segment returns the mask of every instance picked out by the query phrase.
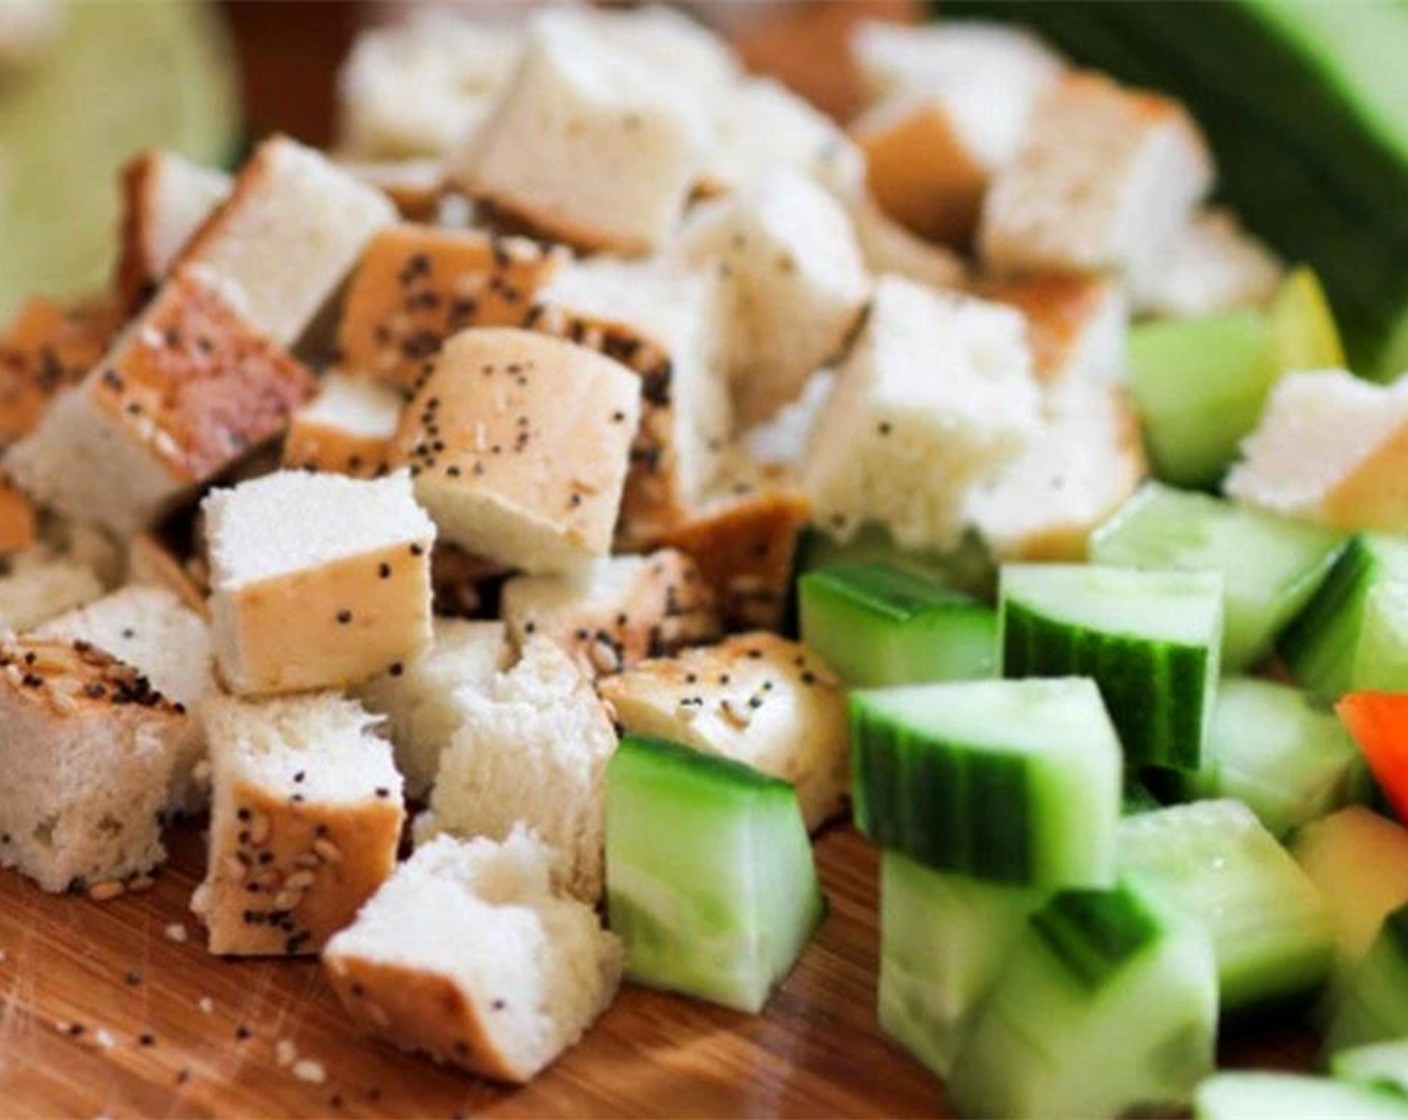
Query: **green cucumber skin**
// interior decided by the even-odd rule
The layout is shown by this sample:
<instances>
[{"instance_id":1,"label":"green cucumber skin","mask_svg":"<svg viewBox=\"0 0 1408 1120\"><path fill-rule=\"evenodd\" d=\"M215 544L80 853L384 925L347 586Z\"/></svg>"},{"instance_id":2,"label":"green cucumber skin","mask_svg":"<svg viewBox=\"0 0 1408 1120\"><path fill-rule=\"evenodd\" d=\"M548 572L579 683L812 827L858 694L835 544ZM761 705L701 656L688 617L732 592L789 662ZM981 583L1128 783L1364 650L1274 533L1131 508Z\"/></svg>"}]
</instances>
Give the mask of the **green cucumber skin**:
<instances>
[{"instance_id":1,"label":"green cucumber skin","mask_svg":"<svg viewBox=\"0 0 1408 1120\"><path fill-rule=\"evenodd\" d=\"M943 743L941 750L914 749L905 732L883 717L875 718L854 695L849 702L852 751L854 821L858 829L881 847L902 851L927 866L964 872L986 879L1017 884L1030 882L1034 874L1032 855L1035 839L1030 817L1033 808L1022 761L974 752L971 759L959 761L962 744ZM987 813L975 818L967 809L975 804L1009 807L1009 811Z\"/></svg>"},{"instance_id":2,"label":"green cucumber skin","mask_svg":"<svg viewBox=\"0 0 1408 1120\"><path fill-rule=\"evenodd\" d=\"M941 13L1020 21L1033 26L1077 60L1108 71L1125 80L1165 90L1184 101L1215 147L1222 191L1252 226L1288 259L1309 261L1325 280L1357 369L1393 377L1402 366L1408 275L1398 264L1408 252L1408 223L1401 202L1408 174L1401 151L1394 153L1337 94L1335 84L1294 35L1271 31L1278 5L1251 2L1106 4L977 0L943 0Z\"/></svg>"},{"instance_id":3,"label":"green cucumber skin","mask_svg":"<svg viewBox=\"0 0 1408 1120\"><path fill-rule=\"evenodd\" d=\"M850 687L875 687L995 676L996 665L996 611L970 597L902 569L874 563L838 565L810 572L797 581L802 640L818 652Z\"/></svg>"},{"instance_id":4,"label":"green cucumber skin","mask_svg":"<svg viewBox=\"0 0 1408 1120\"><path fill-rule=\"evenodd\" d=\"M1350 690L1360 621L1369 583L1378 573L1379 565L1365 536L1355 535L1335 562L1319 591L1286 629L1278 642L1278 650L1298 683L1319 696L1334 700Z\"/></svg>"},{"instance_id":5,"label":"green cucumber skin","mask_svg":"<svg viewBox=\"0 0 1408 1120\"><path fill-rule=\"evenodd\" d=\"M1097 682L1130 764L1197 770L1201 763L1208 651L1199 647L1100 633L1048 618L1006 598L1000 608L1002 643L1002 672L1005 677L1090 676Z\"/></svg>"},{"instance_id":6,"label":"green cucumber skin","mask_svg":"<svg viewBox=\"0 0 1408 1120\"><path fill-rule=\"evenodd\" d=\"M648 737L625 736L608 764L606 794L607 906L609 925L625 941L628 977L646 985L682 992L746 1012L759 1012L775 984L785 976L826 910L793 786L735 762Z\"/></svg>"},{"instance_id":7,"label":"green cucumber skin","mask_svg":"<svg viewBox=\"0 0 1408 1120\"><path fill-rule=\"evenodd\" d=\"M1114 978L1129 962L1161 935L1162 924L1139 896L1122 883L1111 890L1077 890L1061 892L1030 918L1033 930L1065 968L1072 980L1089 989L1097 990Z\"/></svg>"}]
</instances>

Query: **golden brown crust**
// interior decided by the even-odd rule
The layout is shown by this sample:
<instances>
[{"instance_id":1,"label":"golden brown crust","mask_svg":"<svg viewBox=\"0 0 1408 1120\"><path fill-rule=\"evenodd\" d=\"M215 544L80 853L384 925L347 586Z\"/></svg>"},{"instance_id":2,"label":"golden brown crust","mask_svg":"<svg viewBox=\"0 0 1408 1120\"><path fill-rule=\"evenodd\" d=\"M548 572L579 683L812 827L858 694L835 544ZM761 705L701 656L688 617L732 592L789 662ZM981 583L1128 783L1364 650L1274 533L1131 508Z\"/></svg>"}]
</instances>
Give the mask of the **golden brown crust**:
<instances>
[{"instance_id":1,"label":"golden brown crust","mask_svg":"<svg viewBox=\"0 0 1408 1120\"><path fill-rule=\"evenodd\" d=\"M116 306L100 300L69 311L44 297L34 297L25 303L0 338L0 448L32 432L57 392L80 382L105 353L121 322Z\"/></svg>"},{"instance_id":2,"label":"golden brown crust","mask_svg":"<svg viewBox=\"0 0 1408 1120\"><path fill-rule=\"evenodd\" d=\"M301 802L299 794L277 795L262 787L243 784L231 791L230 815L212 837L209 871L198 896L200 912L208 928L210 951L222 955L291 955L317 952L331 935L351 923L360 907L392 872L405 812L398 796L379 797L369 789L366 800L349 806Z\"/></svg>"},{"instance_id":3,"label":"golden brown crust","mask_svg":"<svg viewBox=\"0 0 1408 1120\"><path fill-rule=\"evenodd\" d=\"M136 313L155 293L157 269L148 252L148 240L143 234L150 221L150 194L160 158L159 152L148 150L133 157L120 171L120 186L122 201L122 218L119 231L119 249L114 281L120 303L131 313Z\"/></svg>"},{"instance_id":4,"label":"golden brown crust","mask_svg":"<svg viewBox=\"0 0 1408 1120\"><path fill-rule=\"evenodd\" d=\"M1318 520L1346 529L1377 529L1396 532L1405 528L1405 512L1408 508L1408 422L1404 422L1347 475L1327 491L1318 504Z\"/></svg>"},{"instance_id":5,"label":"golden brown crust","mask_svg":"<svg viewBox=\"0 0 1408 1120\"><path fill-rule=\"evenodd\" d=\"M678 478L678 455L674 439L673 363L669 350L646 333L624 323L544 305L535 308L526 325L531 329L593 349L631 369L641 378L641 418L630 449L630 461L617 529L617 544L628 549L686 518L687 509Z\"/></svg>"},{"instance_id":6,"label":"golden brown crust","mask_svg":"<svg viewBox=\"0 0 1408 1120\"><path fill-rule=\"evenodd\" d=\"M618 512L630 443L639 411L637 378L623 366L590 350L525 330L465 330L445 349L406 410L394 445L393 466L408 464L422 494L426 475L433 477L435 487L481 501L557 540L584 557L607 554ZM505 563L519 564L528 558L496 554L497 540L472 541L471 547Z\"/></svg>"},{"instance_id":7,"label":"golden brown crust","mask_svg":"<svg viewBox=\"0 0 1408 1120\"><path fill-rule=\"evenodd\" d=\"M47 640L25 637L0 641L0 687L7 688L18 702L43 706L57 718L68 718L83 709L132 706L177 719L187 715L183 704L166 699L141 672L86 641Z\"/></svg>"},{"instance_id":8,"label":"golden brown crust","mask_svg":"<svg viewBox=\"0 0 1408 1120\"><path fill-rule=\"evenodd\" d=\"M358 435L337 427L295 416L290 424L282 450L282 465L288 468L343 474L356 478L368 479L381 477L387 472L392 439L388 437Z\"/></svg>"},{"instance_id":9,"label":"golden brown crust","mask_svg":"<svg viewBox=\"0 0 1408 1120\"><path fill-rule=\"evenodd\" d=\"M1011 306L1022 312L1028 324L1028 336L1032 346L1035 372L1039 380L1048 384L1059 380L1092 317L1098 313L1109 294L1109 282L1100 276L1053 272L1045 272L991 284L984 294L988 298Z\"/></svg>"},{"instance_id":10,"label":"golden brown crust","mask_svg":"<svg viewBox=\"0 0 1408 1120\"><path fill-rule=\"evenodd\" d=\"M438 1062L449 1063L473 1073L508 1082L520 1082L496 1046L478 1008L452 980L439 973L341 952L325 957L325 966L335 992L350 1016L368 1033L388 1040L402 1049L425 1053Z\"/></svg>"},{"instance_id":11,"label":"golden brown crust","mask_svg":"<svg viewBox=\"0 0 1408 1120\"><path fill-rule=\"evenodd\" d=\"M173 476L191 484L205 481L283 431L294 408L312 398L316 383L311 372L243 320L216 292L187 272L170 279L142 318L101 365L102 372L85 389L112 422L164 463Z\"/></svg>"},{"instance_id":12,"label":"golden brown crust","mask_svg":"<svg viewBox=\"0 0 1408 1120\"><path fill-rule=\"evenodd\" d=\"M800 492L783 489L748 490L720 502L660 535L658 542L690 555L697 564L705 580L714 588L727 628L775 628L780 625L790 586L797 539L810 516L810 504Z\"/></svg>"},{"instance_id":13,"label":"golden brown crust","mask_svg":"<svg viewBox=\"0 0 1408 1120\"><path fill-rule=\"evenodd\" d=\"M545 240L562 242L585 254L607 252L622 256L637 256L650 252L654 246L648 238L625 235L618 229L582 223L552 208L536 206L520 197L487 187L471 179L464 184L467 191L477 202L491 208L509 222Z\"/></svg>"},{"instance_id":14,"label":"golden brown crust","mask_svg":"<svg viewBox=\"0 0 1408 1120\"><path fill-rule=\"evenodd\" d=\"M563 255L519 239L498 238L482 233L404 224L383 231L370 242L350 286L344 306L339 332L340 361L350 370L373 376L410 391L422 376L426 365L448 337L468 327L521 326L531 311L536 293L558 268Z\"/></svg>"},{"instance_id":15,"label":"golden brown crust","mask_svg":"<svg viewBox=\"0 0 1408 1120\"><path fill-rule=\"evenodd\" d=\"M0 553L7 553L31 546L35 542L36 531L34 510L25 495L17 489L7 477L0 475Z\"/></svg>"},{"instance_id":16,"label":"golden brown crust","mask_svg":"<svg viewBox=\"0 0 1408 1120\"><path fill-rule=\"evenodd\" d=\"M884 213L921 237L961 248L969 243L976 228L988 174L972 158L942 106L931 99L888 104L863 117L852 126L851 135L866 157L868 187Z\"/></svg>"}]
</instances>

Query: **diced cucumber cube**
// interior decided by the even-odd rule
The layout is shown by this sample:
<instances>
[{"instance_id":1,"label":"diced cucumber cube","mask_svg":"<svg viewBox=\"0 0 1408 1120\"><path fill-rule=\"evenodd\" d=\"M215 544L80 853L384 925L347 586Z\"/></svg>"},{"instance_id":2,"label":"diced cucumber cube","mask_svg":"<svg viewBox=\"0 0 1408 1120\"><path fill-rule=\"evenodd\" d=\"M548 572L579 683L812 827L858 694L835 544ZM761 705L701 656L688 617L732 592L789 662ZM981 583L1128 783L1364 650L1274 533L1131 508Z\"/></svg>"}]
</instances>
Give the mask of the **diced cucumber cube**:
<instances>
[{"instance_id":1,"label":"diced cucumber cube","mask_svg":"<svg viewBox=\"0 0 1408 1120\"><path fill-rule=\"evenodd\" d=\"M972 598L905 571L881 564L832 566L805 574L799 582L801 637L852 687L872 687L987 677L996 675L996 611Z\"/></svg>"},{"instance_id":2,"label":"diced cucumber cube","mask_svg":"<svg viewBox=\"0 0 1408 1120\"><path fill-rule=\"evenodd\" d=\"M1131 1111L1185 1104L1199 1081L1212 1071L1217 1011L1216 973L1208 938L1186 921L1162 914L1135 889L1123 884L1110 892L1074 891L1060 893L1032 917L957 1054L948 1088L959 1115L993 1117L1118 1117Z\"/></svg>"},{"instance_id":3,"label":"diced cucumber cube","mask_svg":"<svg viewBox=\"0 0 1408 1120\"><path fill-rule=\"evenodd\" d=\"M1330 1063L1330 1070L1334 1077L1370 1087L1390 1090L1408 1098L1408 1038L1341 1049L1334 1054Z\"/></svg>"},{"instance_id":4,"label":"diced cucumber cube","mask_svg":"<svg viewBox=\"0 0 1408 1120\"><path fill-rule=\"evenodd\" d=\"M1391 579L1381 581L1369 588L1364 600L1359 643L1355 655L1352 683L1352 691L1408 691L1408 582Z\"/></svg>"},{"instance_id":5,"label":"diced cucumber cube","mask_svg":"<svg viewBox=\"0 0 1408 1120\"><path fill-rule=\"evenodd\" d=\"M1267 680L1225 677L1220 683L1209 731L1204 769L1198 776L1199 796L1235 798L1245 803L1277 838L1357 799L1366 783L1365 768L1350 736L1332 711L1313 702L1299 689Z\"/></svg>"},{"instance_id":6,"label":"diced cucumber cube","mask_svg":"<svg viewBox=\"0 0 1408 1120\"><path fill-rule=\"evenodd\" d=\"M1387 915L1408 901L1408 830L1362 806L1352 805L1305 827L1295 836L1292 853L1326 901L1335 925L1337 973L1343 977L1363 958Z\"/></svg>"},{"instance_id":7,"label":"diced cucumber cube","mask_svg":"<svg viewBox=\"0 0 1408 1120\"><path fill-rule=\"evenodd\" d=\"M1233 673L1265 659L1277 634L1303 608L1326 577L1345 540L1338 531L1236 504L1216 497L1148 483L1095 532L1089 553L1093 563L1126 567L1169 568L1220 572L1223 578L1225 616L1221 670Z\"/></svg>"},{"instance_id":8,"label":"diced cucumber cube","mask_svg":"<svg viewBox=\"0 0 1408 1120\"><path fill-rule=\"evenodd\" d=\"M980 1002L996 980L1031 913L1045 900L1046 892L931 870L898 852L882 852L880 885L881 937L878 1007L880 1026L941 1079L951 1073L953 1057Z\"/></svg>"},{"instance_id":9,"label":"diced cucumber cube","mask_svg":"<svg viewBox=\"0 0 1408 1120\"><path fill-rule=\"evenodd\" d=\"M984 543L975 533L968 533L954 550L942 553L911 551L898 545L883 527L866 524L845 542L839 542L815 526L804 531L798 543L796 566L797 575L837 566L875 563L898 569L983 600L991 600L995 586L996 567Z\"/></svg>"},{"instance_id":10,"label":"diced cucumber cube","mask_svg":"<svg viewBox=\"0 0 1408 1120\"><path fill-rule=\"evenodd\" d=\"M1219 800L1170 807L1124 819L1118 835L1119 874L1142 887L1150 898L1197 923L1209 935L1217 961L1221 1005L1226 1012L1296 1000L1313 992L1326 978L1334 949L1334 929L1326 902L1294 860L1242 802Z\"/></svg>"},{"instance_id":11,"label":"diced cucumber cube","mask_svg":"<svg viewBox=\"0 0 1408 1120\"><path fill-rule=\"evenodd\" d=\"M787 974L823 914L825 905L815 872L811 848L793 786L735 762L660 740L626 735L607 766L605 834L608 924L625 941L627 977L643 984L687 993L744 1011L759 1012L774 985Z\"/></svg>"},{"instance_id":12,"label":"diced cucumber cube","mask_svg":"<svg viewBox=\"0 0 1408 1120\"><path fill-rule=\"evenodd\" d=\"M1391 1095L1345 1082L1301 1074L1258 1071L1222 1072L1204 1081L1197 1089L1194 1100L1195 1120L1408 1120L1408 1105Z\"/></svg>"},{"instance_id":13,"label":"diced cucumber cube","mask_svg":"<svg viewBox=\"0 0 1408 1120\"><path fill-rule=\"evenodd\" d=\"M1113 882L1114 840L1120 809L1121 760L1117 739L1094 684L1084 679L966 682L856 691L850 695L853 798L856 827L883 847L896 849L928 866L1004 883L1035 886L1107 886Z\"/></svg>"},{"instance_id":14,"label":"diced cucumber cube","mask_svg":"<svg viewBox=\"0 0 1408 1120\"><path fill-rule=\"evenodd\" d=\"M1329 575L1298 617L1284 631L1277 646L1298 683L1318 695L1332 700L1371 681L1408 690L1408 675L1397 677L1403 666L1399 632L1401 591L1380 591L1375 595L1374 620L1366 639L1366 606L1378 587L1408 588L1408 540L1364 532L1353 537L1332 566Z\"/></svg>"},{"instance_id":15,"label":"diced cucumber cube","mask_svg":"<svg viewBox=\"0 0 1408 1120\"><path fill-rule=\"evenodd\" d=\"M1129 384L1156 477L1179 486L1206 487L1216 484L1236 456L1239 442L1255 427L1268 394L1279 374L1267 318L1261 311L1247 309L1188 319L1156 321L1132 328L1129 341Z\"/></svg>"},{"instance_id":16,"label":"diced cucumber cube","mask_svg":"<svg viewBox=\"0 0 1408 1120\"><path fill-rule=\"evenodd\" d=\"M1199 769L1217 681L1222 633L1222 577L1212 572L1128 569L1102 566L1013 564L1001 568L999 610L1003 675L1009 677L1090 676L1097 682L1130 766L1159 766L1191 771Z\"/></svg>"},{"instance_id":17,"label":"diced cucumber cube","mask_svg":"<svg viewBox=\"0 0 1408 1120\"><path fill-rule=\"evenodd\" d=\"M1342 1049L1408 1036L1408 905L1392 911L1384 920L1368 951L1342 983L1332 992L1333 1004L1325 1044L1327 1053L1333 1054Z\"/></svg>"}]
</instances>

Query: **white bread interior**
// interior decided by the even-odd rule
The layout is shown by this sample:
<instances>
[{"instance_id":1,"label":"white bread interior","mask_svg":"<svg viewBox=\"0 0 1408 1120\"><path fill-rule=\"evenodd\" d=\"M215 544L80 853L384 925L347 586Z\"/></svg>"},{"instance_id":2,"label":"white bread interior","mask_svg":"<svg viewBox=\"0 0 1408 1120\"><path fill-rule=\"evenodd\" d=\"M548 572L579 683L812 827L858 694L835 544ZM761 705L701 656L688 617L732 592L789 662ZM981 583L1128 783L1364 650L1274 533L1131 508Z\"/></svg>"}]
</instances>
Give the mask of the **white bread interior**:
<instances>
[{"instance_id":1,"label":"white bread interior","mask_svg":"<svg viewBox=\"0 0 1408 1120\"><path fill-rule=\"evenodd\" d=\"M1267 246L1244 229L1230 211L1212 207L1200 210L1182 227L1159 255L1137 269L1129 278L1131 302L1136 313L1164 317L1192 317L1265 304L1273 295L1285 272L1282 263Z\"/></svg>"},{"instance_id":2,"label":"white bread interior","mask_svg":"<svg viewBox=\"0 0 1408 1120\"><path fill-rule=\"evenodd\" d=\"M555 854L522 826L516 826L503 841L441 837L417 850L362 909L354 923L331 939L322 957L335 991L358 1026L399 1046L495 1079L525 1083L574 1043L613 999L624 963L620 939L602 929L592 907L558 893L550 884Z\"/></svg>"}]
</instances>

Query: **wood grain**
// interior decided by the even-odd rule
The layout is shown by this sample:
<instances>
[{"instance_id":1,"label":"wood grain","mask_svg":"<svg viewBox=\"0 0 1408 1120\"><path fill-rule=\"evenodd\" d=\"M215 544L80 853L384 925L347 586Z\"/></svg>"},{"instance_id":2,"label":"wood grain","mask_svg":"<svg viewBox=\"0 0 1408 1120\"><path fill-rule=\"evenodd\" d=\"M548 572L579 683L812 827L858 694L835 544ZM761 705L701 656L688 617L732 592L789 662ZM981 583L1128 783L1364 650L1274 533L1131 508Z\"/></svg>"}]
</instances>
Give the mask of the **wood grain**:
<instances>
[{"instance_id":1,"label":"wood grain","mask_svg":"<svg viewBox=\"0 0 1408 1120\"><path fill-rule=\"evenodd\" d=\"M206 955L199 927L185 909L203 860L201 838L193 828L175 836L173 858L150 891L104 903L45 895L13 873L0 873L0 1109L6 1117L407 1116L801 1116L940 1115L945 1110L940 1084L883 1038L874 1013L877 940L875 853L865 841L846 827L821 836L816 850L831 911L798 965L761 1016L751 1017L629 985L586 1039L531 1085L516 1092L453 1073L354 1035L314 961L221 961ZM1242 1035L1225 1048L1228 1062L1294 1068L1309 1065L1313 1044L1309 1036L1285 1027L1273 1035ZM277 1044L284 1039L326 1068L326 1083L303 1082L276 1061ZM189 931L184 944L166 936L173 922Z\"/></svg>"}]
</instances>

